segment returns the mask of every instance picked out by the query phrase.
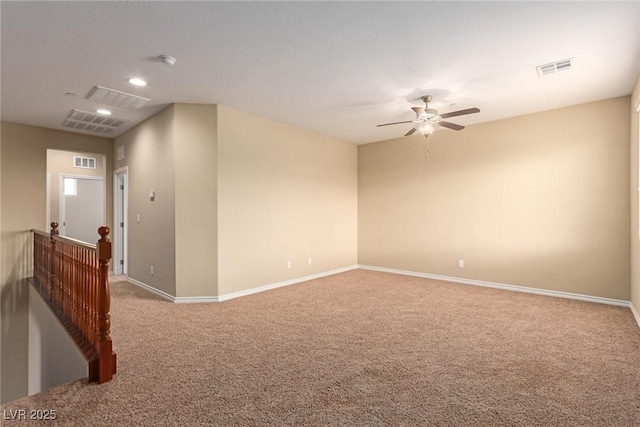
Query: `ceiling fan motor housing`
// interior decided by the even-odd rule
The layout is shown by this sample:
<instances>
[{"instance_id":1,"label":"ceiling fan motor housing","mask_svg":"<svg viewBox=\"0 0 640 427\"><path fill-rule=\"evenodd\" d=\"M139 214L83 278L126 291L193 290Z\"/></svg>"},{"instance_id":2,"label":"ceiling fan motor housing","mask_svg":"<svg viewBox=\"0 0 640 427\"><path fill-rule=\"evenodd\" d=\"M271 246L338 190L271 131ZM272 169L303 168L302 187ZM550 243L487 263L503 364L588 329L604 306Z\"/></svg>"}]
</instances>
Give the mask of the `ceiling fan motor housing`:
<instances>
[{"instance_id":1,"label":"ceiling fan motor housing","mask_svg":"<svg viewBox=\"0 0 640 427\"><path fill-rule=\"evenodd\" d=\"M438 114L437 110L433 109L427 109L417 117L416 122L431 121L438 121L441 119L439 115Z\"/></svg>"}]
</instances>

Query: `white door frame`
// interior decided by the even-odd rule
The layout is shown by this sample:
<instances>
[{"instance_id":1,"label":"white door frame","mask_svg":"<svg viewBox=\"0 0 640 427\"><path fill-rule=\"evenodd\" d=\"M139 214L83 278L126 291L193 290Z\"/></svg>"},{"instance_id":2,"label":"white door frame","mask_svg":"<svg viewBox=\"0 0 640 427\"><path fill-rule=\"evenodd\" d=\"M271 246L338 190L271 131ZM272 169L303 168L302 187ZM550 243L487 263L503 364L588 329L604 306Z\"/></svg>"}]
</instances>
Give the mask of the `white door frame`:
<instances>
[{"instance_id":1,"label":"white door frame","mask_svg":"<svg viewBox=\"0 0 640 427\"><path fill-rule=\"evenodd\" d=\"M106 219L106 183L103 177L60 173L59 176L59 219L58 230L60 235L65 235L65 205L64 182L64 178L91 180L102 181L103 185L103 208L101 224L105 225ZM99 239L96 229L96 237L95 242L86 242L94 245Z\"/></svg>"},{"instance_id":2,"label":"white door frame","mask_svg":"<svg viewBox=\"0 0 640 427\"><path fill-rule=\"evenodd\" d=\"M129 229L128 222L129 218L128 209L129 192L128 179L128 166L120 168L113 171L113 189L114 193L113 198L113 222L114 230L112 234L113 246L113 253L112 262L114 275L128 275L128 243ZM122 229L123 232L122 253L120 253L119 236L118 230L121 225L123 223ZM123 179L123 188L120 187L118 178L121 175ZM120 203L122 203L122 209L120 209ZM122 211L122 217L119 216ZM119 263L122 259L122 264Z\"/></svg>"},{"instance_id":3,"label":"white door frame","mask_svg":"<svg viewBox=\"0 0 640 427\"><path fill-rule=\"evenodd\" d=\"M51 212L51 176L50 172L46 172L46 219L45 228L42 229L50 232L51 216L50 218Z\"/></svg>"}]
</instances>

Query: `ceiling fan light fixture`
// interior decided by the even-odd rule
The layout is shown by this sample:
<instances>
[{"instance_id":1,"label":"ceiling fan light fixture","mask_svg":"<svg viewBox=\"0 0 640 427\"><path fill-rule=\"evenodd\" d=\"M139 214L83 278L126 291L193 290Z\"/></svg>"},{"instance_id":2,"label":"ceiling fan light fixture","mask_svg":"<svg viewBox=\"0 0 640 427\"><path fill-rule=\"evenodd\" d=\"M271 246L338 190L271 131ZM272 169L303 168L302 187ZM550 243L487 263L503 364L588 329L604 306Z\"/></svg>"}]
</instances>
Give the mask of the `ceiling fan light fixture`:
<instances>
[{"instance_id":1,"label":"ceiling fan light fixture","mask_svg":"<svg viewBox=\"0 0 640 427\"><path fill-rule=\"evenodd\" d=\"M441 127L451 129L457 131L464 129L464 126L442 120L446 118L481 112L479 109L474 107L442 114L441 116L436 109L429 109L429 103L432 99L432 95L427 95L420 98L425 102L425 107L410 107L416 115L415 119L411 121L404 121L381 124L377 127L409 123L412 123L414 127L407 132L404 136L408 136L412 135L417 131L424 136L427 137L437 130Z\"/></svg>"},{"instance_id":2,"label":"ceiling fan light fixture","mask_svg":"<svg viewBox=\"0 0 640 427\"><path fill-rule=\"evenodd\" d=\"M429 121L430 122L423 122L416 125L415 127L422 135L427 136L431 135L438 127L439 126L437 122L433 122Z\"/></svg>"}]
</instances>

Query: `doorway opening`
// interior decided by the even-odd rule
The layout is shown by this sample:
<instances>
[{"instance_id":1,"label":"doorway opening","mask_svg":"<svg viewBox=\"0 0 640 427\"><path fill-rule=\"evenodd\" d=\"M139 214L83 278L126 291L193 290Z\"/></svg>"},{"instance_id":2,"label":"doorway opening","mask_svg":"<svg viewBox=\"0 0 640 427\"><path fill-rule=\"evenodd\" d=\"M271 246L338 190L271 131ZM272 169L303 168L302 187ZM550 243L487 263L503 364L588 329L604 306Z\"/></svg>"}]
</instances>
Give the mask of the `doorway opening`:
<instances>
[{"instance_id":1,"label":"doorway opening","mask_svg":"<svg viewBox=\"0 0 640 427\"><path fill-rule=\"evenodd\" d=\"M60 174L59 221L59 231L60 235L93 244L99 239L98 228L105 224L105 203L104 179L100 177Z\"/></svg>"},{"instance_id":2,"label":"doorway opening","mask_svg":"<svg viewBox=\"0 0 640 427\"><path fill-rule=\"evenodd\" d=\"M53 220L59 224L58 229L61 235L93 244L100 238L97 232L98 227L106 224L106 156L102 154L56 150L48 149L47 154L47 169L46 174L47 190L46 194L47 218L46 230L50 230L50 224Z\"/></svg>"}]
</instances>

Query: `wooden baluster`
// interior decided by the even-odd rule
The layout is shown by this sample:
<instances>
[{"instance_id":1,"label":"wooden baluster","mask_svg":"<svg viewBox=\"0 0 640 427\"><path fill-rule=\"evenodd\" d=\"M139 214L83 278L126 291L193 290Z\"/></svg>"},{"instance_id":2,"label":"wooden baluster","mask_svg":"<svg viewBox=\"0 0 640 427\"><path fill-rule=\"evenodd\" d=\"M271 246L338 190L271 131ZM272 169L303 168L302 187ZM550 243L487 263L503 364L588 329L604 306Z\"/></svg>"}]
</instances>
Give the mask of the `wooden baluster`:
<instances>
[{"instance_id":1,"label":"wooden baluster","mask_svg":"<svg viewBox=\"0 0 640 427\"><path fill-rule=\"evenodd\" d=\"M97 252L99 264L98 295L98 349L100 362L99 363L99 384L111 380L113 374L113 367L112 342L110 336L110 296L108 278L108 264L111 258L111 243L107 237L109 231L109 227L101 227L97 230L101 237L97 244Z\"/></svg>"},{"instance_id":2,"label":"wooden baluster","mask_svg":"<svg viewBox=\"0 0 640 427\"><path fill-rule=\"evenodd\" d=\"M97 315L96 307L97 295L96 297L97 279L95 273L89 283L88 296L88 316L90 337L90 341L93 346L97 348L97 323L96 319Z\"/></svg>"},{"instance_id":3,"label":"wooden baluster","mask_svg":"<svg viewBox=\"0 0 640 427\"><path fill-rule=\"evenodd\" d=\"M67 285L70 281L73 273L73 268L72 257L73 245L69 244L65 242L64 247L65 257L63 262L64 276L63 274L64 280L62 280L59 287L61 291L60 294L60 305L64 313L64 308L66 303L66 299L65 294L67 290Z\"/></svg>"},{"instance_id":4,"label":"wooden baluster","mask_svg":"<svg viewBox=\"0 0 640 427\"><path fill-rule=\"evenodd\" d=\"M68 307L69 317L74 325L77 325L77 319L75 316L75 312L76 286L80 279L78 274L81 272L81 268L80 261L82 250L81 248L76 247L74 253L75 251L75 268L73 280L69 284L69 294Z\"/></svg>"},{"instance_id":5,"label":"wooden baluster","mask_svg":"<svg viewBox=\"0 0 640 427\"><path fill-rule=\"evenodd\" d=\"M85 250L87 249L81 248L78 251L79 262L78 263L78 268L75 280L72 287L72 301L71 308L72 316L74 324L79 325L78 318L78 311L77 309L79 284L83 281L83 273L86 268L83 264Z\"/></svg>"},{"instance_id":6,"label":"wooden baluster","mask_svg":"<svg viewBox=\"0 0 640 427\"><path fill-rule=\"evenodd\" d=\"M88 340L95 346L94 338L95 334L93 319L92 306L93 305L92 300L92 289L94 288L94 284L97 271L95 265L95 258L92 258L91 269L92 273L86 285L85 304Z\"/></svg>"},{"instance_id":7,"label":"wooden baluster","mask_svg":"<svg viewBox=\"0 0 640 427\"><path fill-rule=\"evenodd\" d=\"M39 267L41 260L39 256L40 249L38 235L34 234L33 238L34 244L34 254L33 259L34 271L34 275L39 283L40 285L40 280L38 272L39 272Z\"/></svg>"},{"instance_id":8,"label":"wooden baluster","mask_svg":"<svg viewBox=\"0 0 640 427\"><path fill-rule=\"evenodd\" d=\"M95 303L95 328L96 334L95 338L97 347L99 346L100 336L100 330L99 309L100 299L101 277L101 266L100 261L98 256L97 272L96 279L94 283Z\"/></svg>"},{"instance_id":9,"label":"wooden baluster","mask_svg":"<svg viewBox=\"0 0 640 427\"><path fill-rule=\"evenodd\" d=\"M82 326L81 330L85 339L87 335L86 332L86 319L84 311L84 292L86 284L89 278L85 278L80 284L79 288L78 301L79 321ZM85 270L86 268L89 266L85 266Z\"/></svg>"},{"instance_id":10,"label":"wooden baluster","mask_svg":"<svg viewBox=\"0 0 640 427\"><path fill-rule=\"evenodd\" d=\"M85 285L85 297L84 307L86 320L87 330L87 337L88 341L95 345L95 343L93 340L93 328L91 308L91 289L92 289L95 276L95 269L94 262L92 259L91 269L92 273L89 279Z\"/></svg>"},{"instance_id":11,"label":"wooden baluster","mask_svg":"<svg viewBox=\"0 0 640 427\"><path fill-rule=\"evenodd\" d=\"M42 259L40 251L41 251L40 239L38 234L34 234L34 268L35 276L41 288L42 287L42 283L40 275L40 266L43 260Z\"/></svg>"},{"instance_id":12,"label":"wooden baluster","mask_svg":"<svg viewBox=\"0 0 640 427\"><path fill-rule=\"evenodd\" d=\"M93 279L93 256L91 256L89 260L89 267L88 265L89 273L87 279L83 285L82 304L83 320L85 324L85 335L88 341L91 342L91 327L89 309L89 299L91 283Z\"/></svg>"},{"instance_id":13,"label":"wooden baluster","mask_svg":"<svg viewBox=\"0 0 640 427\"><path fill-rule=\"evenodd\" d=\"M62 302L62 309L64 314L69 318L68 307L68 303L69 287L73 280L73 276L75 271L75 266L73 260L74 253L76 249L73 245L68 245L66 244L68 256L66 264L66 268L69 274L68 273L66 277L62 284L63 293Z\"/></svg>"},{"instance_id":14,"label":"wooden baluster","mask_svg":"<svg viewBox=\"0 0 640 427\"><path fill-rule=\"evenodd\" d=\"M63 242L59 242L58 247L56 253L56 275L57 273L56 282L56 304L60 307L62 303L61 291L62 293L62 284L64 281L67 270L65 265L66 251L66 244Z\"/></svg>"},{"instance_id":15,"label":"wooden baluster","mask_svg":"<svg viewBox=\"0 0 640 427\"><path fill-rule=\"evenodd\" d=\"M57 306L60 306L61 300L61 284L64 278L65 271L64 266L64 256L65 246L63 242L57 242L54 254L55 254L55 258L54 262L55 268L54 284L55 288L55 302Z\"/></svg>"},{"instance_id":16,"label":"wooden baluster","mask_svg":"<svg viewBox=\"0 0 640 427\"><path fill-rule=\"evenodd\" d=\"M97 292L100 272L98 255L96 255L93 266L94 270L94 274L92 278L90 290L90 312L92 340L93 343L96 348L98 347L98 340L97 301L98 296Z\"/></svg>"},{"instance_id":17,"label":"wooden baluster","mask_svg":"<svg viewBox=\"0 0 640 427\"><path fill-rule=\"evenodd\" d=\"M73 321L73 303L72 299L73 295L73 291L75 284L78 279L79 264L78 260L80 251L80 247L72 246L72 260L71 258L73 268L72 273L70 280L65 288L67 293L66 304L66 312L69 318Z\"/></svg>"},{"instance_id":18,"label":"wooden baluster","mask_svg":"<svg viewBox=\"0 0 640 427\"><path fill-rule=\"evenodd\" d=\"M41 287L49 300L50 298L50 283L49 278L51 261L50 250L50 242L46 242L46 241L42 235L38 235L38 239L41 249L41 253L42 257L41 259L39 268L40 272L40 279Z\"/></svg>"},{"instance_id":19,"label":"wooden baluster","mask_svg":"<svg viewBox=\"0 0 640 427\"><path fill-rule=\"evenodd\" d=\"M48 268L49 272L48 276L48 283L47 283L49 299L51 301L56 301L52 298L54 298L55 292L57 291L56 286L56 276L57 272L55 267L57 258L56 255L56 242L54 237L59 235L58 223L54 221L55 222L51 222L50 239L50 263Z\"/></svg>"},{"instance_id":20,"label":"wooden baluster","mask_svg":"<svg viewBox=\"0 0 640 427\"><path fill-rule=\"evenodd\" d=\"M81 279L77 285L76 290L74 308L76 319L76 323L79 327L80 331L84 334L85 327L84 320L82 314L82 288L87 279L86 271L89 266L88 263L88 251L83 249L82 256L83 254L82 264Z\"/></svg>"},{"instance_id":21,"label":"wooden baluster","mask_svg":"<svg viewBox=\"0 0 640 427\"><path fill-rule=\"evenodd\" d=\"M96 316L97 318L96 303L97 299L96 292L96 287L97 281L95 273L89 283L88 308L88 316L90 337L90 341L94 347L98 348L97 341L97 325Z\"/></svg>"}]
</instances>

